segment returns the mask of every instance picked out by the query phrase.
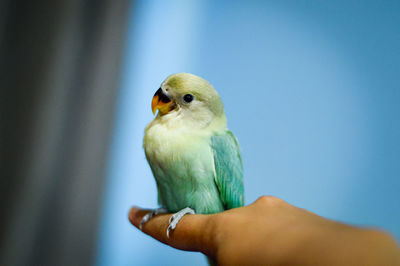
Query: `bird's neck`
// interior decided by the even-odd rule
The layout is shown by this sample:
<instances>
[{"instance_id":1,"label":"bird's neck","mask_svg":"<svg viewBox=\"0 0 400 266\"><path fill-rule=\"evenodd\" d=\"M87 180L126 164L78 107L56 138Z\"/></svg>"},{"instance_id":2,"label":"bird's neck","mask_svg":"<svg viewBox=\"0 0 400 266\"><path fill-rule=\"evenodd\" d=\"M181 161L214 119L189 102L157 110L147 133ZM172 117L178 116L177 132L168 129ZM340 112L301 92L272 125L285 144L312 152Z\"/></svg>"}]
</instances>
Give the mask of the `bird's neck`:
<instances>
[{"instance_id":1,"label":"bird's neck","mask_svg":"<svg viewBox=\"0 0 400 266\"><path fill-rule=\"evenodd\" d=\"M206 113L198 114L194 117L192 113L181 111L183 110L177 110L164 115L158 114L156 118L152 122L166 127L172 130L189 131L203 131L201 130L210 131L219 131L225 129L227 125L226 118L224 114L220 116L216 117L210 113Z\"/></svg>"}]
</instances>

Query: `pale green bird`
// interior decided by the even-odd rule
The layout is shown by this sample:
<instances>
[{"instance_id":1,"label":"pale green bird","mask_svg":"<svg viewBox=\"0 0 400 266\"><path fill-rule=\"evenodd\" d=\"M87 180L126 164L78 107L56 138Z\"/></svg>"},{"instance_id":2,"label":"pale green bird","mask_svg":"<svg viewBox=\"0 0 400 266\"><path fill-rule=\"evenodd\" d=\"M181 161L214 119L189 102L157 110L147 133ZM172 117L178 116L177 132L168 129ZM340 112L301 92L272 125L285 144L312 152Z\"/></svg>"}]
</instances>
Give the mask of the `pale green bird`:
<instances>
[{"instance_id":1,"label":"pale green bird","mask_svg":"<svg viewBox=\"0 0 400 266\"><path fill-rule=\"evenodd\" d=\"M186 73L177 73L169 76L162 84L153 97L152 104L153 113L159 111L156 117L146 128L143 143L144 150L157 184L158 194L158 201L162 208L153 211L143 218L141 225L148 221L153 215L164 212L176 212L171 218L167 233L168 238L170 232L184 215L190 213L209 214L221 212L228 209L243 206L244 200L243 174L242 161L237 140L232 132L228 130L222 102L217 92L209 82L195 75Z\"/></svg>"}]
</instances>

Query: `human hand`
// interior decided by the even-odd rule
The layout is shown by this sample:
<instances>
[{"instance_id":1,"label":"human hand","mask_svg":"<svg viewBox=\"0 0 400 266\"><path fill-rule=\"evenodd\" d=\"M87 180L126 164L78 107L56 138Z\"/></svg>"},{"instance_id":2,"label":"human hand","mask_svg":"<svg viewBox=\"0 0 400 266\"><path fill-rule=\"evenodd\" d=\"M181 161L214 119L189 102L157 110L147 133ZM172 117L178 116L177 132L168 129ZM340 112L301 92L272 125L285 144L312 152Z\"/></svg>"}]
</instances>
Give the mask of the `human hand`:
<instances>
[{"instance_id":1,"label":"human hand","mask_svg":"<svg viewBox=\"0 0 400 266\"><path fill-rule=\"evenodd\" d=\"M275 197L263 196L250 205L211 215L186 215L179 223L176 229L171 232L170 238L165 237L168 224L169 214L157 215L143 225L143 232L168 245L182 250L199 251L212 258L220 265L341 265L400 265L400 251L394 240L387 234L377 230L358 228L329 220L314 214L306 210L295 207ZM132 207L129 213L129 219L134 226L138 227L141 219L149 211Z\"/></svg>"}]
</instances>

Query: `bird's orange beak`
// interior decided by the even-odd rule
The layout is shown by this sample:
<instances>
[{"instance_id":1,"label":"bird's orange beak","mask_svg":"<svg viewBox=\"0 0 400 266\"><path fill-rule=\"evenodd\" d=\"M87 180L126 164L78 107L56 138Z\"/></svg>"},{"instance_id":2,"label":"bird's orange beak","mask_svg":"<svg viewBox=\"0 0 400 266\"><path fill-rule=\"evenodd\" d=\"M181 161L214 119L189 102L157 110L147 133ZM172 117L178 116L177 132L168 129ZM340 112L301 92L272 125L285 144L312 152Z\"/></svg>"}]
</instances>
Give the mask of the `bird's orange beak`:
<instances>
[{"instance_id":1,"label":"bird's orange beak","mask_svg":"<svg viewBox=\"0 0 400 266\"><path fill-rule=\"evenodd\" d=\"M152 111L154 115L158 109L162 116L172 110L174 105L170 98L165 94L161 88L159 88L154 95L152 101Z\"/></svg>"}]
</instances>

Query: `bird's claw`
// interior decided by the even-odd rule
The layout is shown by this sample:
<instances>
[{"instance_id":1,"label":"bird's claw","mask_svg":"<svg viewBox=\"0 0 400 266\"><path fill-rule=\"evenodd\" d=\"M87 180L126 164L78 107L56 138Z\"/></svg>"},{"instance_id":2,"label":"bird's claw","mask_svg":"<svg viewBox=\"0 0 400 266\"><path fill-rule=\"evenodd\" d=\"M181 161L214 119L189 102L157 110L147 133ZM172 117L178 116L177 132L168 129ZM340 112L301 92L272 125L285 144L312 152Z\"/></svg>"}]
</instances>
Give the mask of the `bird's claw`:
<instances>
[{"instance_id":1,"label":"bird's claw","mask_svg":"<svg viewBox=\"0 0 400 266\"><path fill-rule=\"evenodd\" d=\"M176 226L183 216L187 214L195 214L195 211L192 209L188 207L185 208L172 215L169 220L169 225L166 232L167 238L169 238L170 232L170 231L175 229L176 227Z\"/></svg>"},{"instance_id":2,"label":"bird's claw","mask_svg":"<svg viewBox=\"0 0 400 266\"><path fill-rule=\"evenodd\" d=\"M169 232L174 229L170 224L167 229L166 236L167 234L167 238L169 238Z\"/></svg>"},{"instance_id":3,"label":"bird's claw","mask_svg":"<svg viewBox=\"0 0 400 266\"><path fill-rule=\"evenodd\" d=\"M142 230L143 225L147 222L154 216L160 214L169 212L164 208L158 208L151 211L145 215L143 216L142 220L141 220L139 225L139 229Z\"/></svg>"},{"instance_id":4,"label":"bird's claw","mask_svg":"<svg viewBox=\"0 0 400 266\"><path fill-rule=\"evenodd\" d=\"M139 226L139 229L142 230L143 224L150 220L152 216L152 214L151 216L152 212L147 213L144 217L143 215L142 221L141 219Z\"/></svg>"}]
</instances>

